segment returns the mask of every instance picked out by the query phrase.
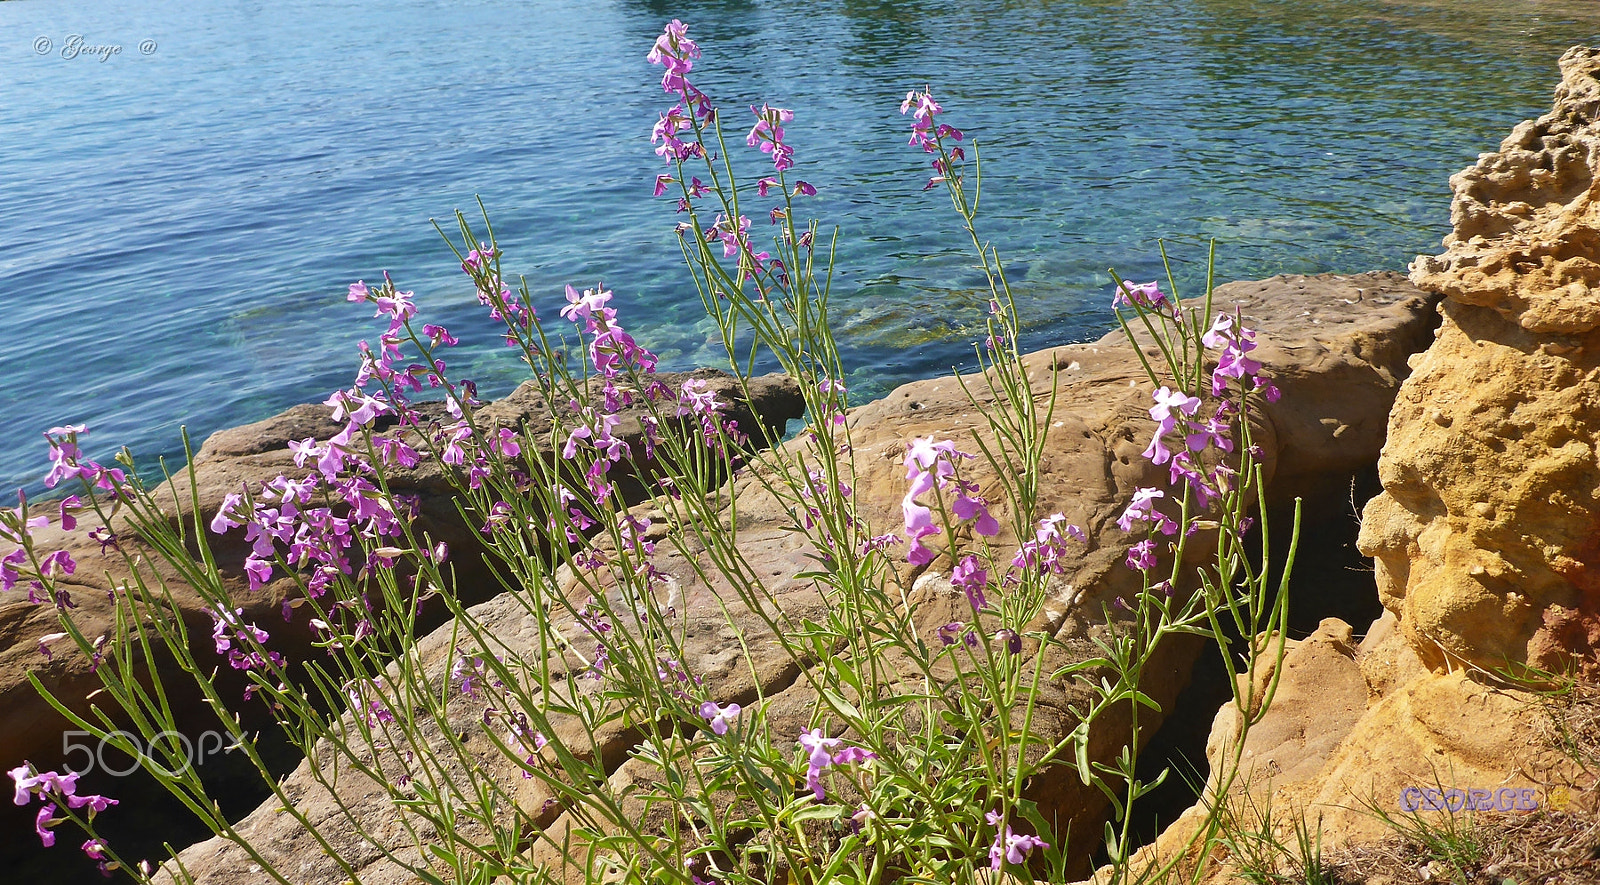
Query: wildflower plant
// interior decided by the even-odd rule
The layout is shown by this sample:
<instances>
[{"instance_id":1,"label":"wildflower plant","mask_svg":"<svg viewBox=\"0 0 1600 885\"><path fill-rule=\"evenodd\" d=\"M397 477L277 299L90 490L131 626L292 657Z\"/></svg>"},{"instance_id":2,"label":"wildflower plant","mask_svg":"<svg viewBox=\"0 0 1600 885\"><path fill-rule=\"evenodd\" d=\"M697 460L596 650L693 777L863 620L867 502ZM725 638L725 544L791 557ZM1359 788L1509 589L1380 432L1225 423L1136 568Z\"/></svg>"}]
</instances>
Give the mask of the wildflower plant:
<instances>
[{"instance_id":1,"label":"wildflower plant","mask_svg":"<svg viewBox=\"0 0 1600 885\"><path fill-rule=\"evenodd\" d=\"M391 280L350 285L347 299L375 311L353 384L327 400L338 434L290 443L297 471L229 496L215 512L203 513L193 466L150 487L136 474L87 462L76 444L84 428L51 430L51 485L77 483L55 516L65 530L90 521L129 577L116 591L117 623L108 643L82 633L62 581L76 563L35 543L33 531L50 520L25 500L0 521L15 550L0 559L0 577L59 607L64 631L84 654L98 656L107 704L71 721L115 744L143 740L150 773L274 882L296 879L224 817L169 739L181 724L144 662L170 654L282 807L350 879L349 837L422 882L973 882L996 874L1059 879L1086 848L1027 795L1029 779L1051 768L1075 772L1114 806L1104 838L1121 875L1131 868L1130 805L1152 787L1136 780L1142 671L1163 641L1178 633L1246 636L1252 662L1271 652L1259 630L1284 631L1285 591L1245 557L1245 535L1265 493L1249 422L1260 400L1276 397L1241 317L1183 304L1154 284L1117 286L1118 315L1132 338L1158 347L1149 461L1170 471L1170 484L1138 490L1120 520L1143 591L1104 613L1098 657L1051 671L1040 651L1058 640L1035 627L1053 584L1091 539L1040 499L1040 464L1055 407L1053 378L1031 377L1019 348L1016 303L995 250L978 235L981 158L927 89L908 93L901 110L970 237L990 294L976 373L960 380L988 423L965 439L909 439L901 526L871 526L853 492L859 484L843 362L830 330L833 239L804 210L818 188L795 177L805 161L785 139L801 116L765 103L725 112L692 82L700 48L674 20L649 50L667 100L650 138L665 166L652 191L675 201L685 261L746 399L756 362L773 361L800 386L808 420L787 443L762 423L740 428L703 379L667 385L602 286L566 289L555 320L540 316L526 282L511 280L486 214L480 230L460 215L446 240L509 348L529 366L548 420L511 425L487 416L473 384L446 374L450 331L421 321L414 297ZM771 643L815 701L804 723L773 708L758 676L739 698L695 668L691 620L721 615L750 662L752 643ZM390 804L405 845L342 802L334 820L310 821L257 751L240 705L277 722L306 758L304 772L332 795L356 778ZM758 573L742 542L741 502L724 483L737 469L743 488L774 500L812 566L797 575L821 604L788 608ZM13 772L19 802L37 796L86 828L89 856L147 882L149 869L123 861L93 830L112 799L76 796L67 777L23 767ZM535 629L528 645L515 645L455 595L455 563L479 556ZM481 550L455 551L420 528L418 502L395 489L396 475L435 468ZM246 619L230 594L207 535L243 533L247 592L291 582L283 627ZM1041 687L1052 681L1085 685L1090 697L1070 735L1048 742L1032 733ZM943 566L971 615L925 630L915 618L913 575ZM1125 751L1111 761L1089 758L1090 727L1119 705L1133 711ZM212 635L192 638L154 556L208 602ZM686 564L711 596L693 613L667 562ZM447 608L451 626L420 648L416 615L429 605ZM316 653L291 661L273 633L305 631ZM1215 538L1215 561L1196 571L1183 554L1196 537ZM224 692L212 675L223 664L247 680L243 696ZM1246 691L1237 701L1251 723L1266 704ZM735 171L749 160L761 164L753 185ZM730 150L724 129L745 133L744 150ZM622 429L625 411L639 423L633 443Z\"/></svg>"}]
</instances>

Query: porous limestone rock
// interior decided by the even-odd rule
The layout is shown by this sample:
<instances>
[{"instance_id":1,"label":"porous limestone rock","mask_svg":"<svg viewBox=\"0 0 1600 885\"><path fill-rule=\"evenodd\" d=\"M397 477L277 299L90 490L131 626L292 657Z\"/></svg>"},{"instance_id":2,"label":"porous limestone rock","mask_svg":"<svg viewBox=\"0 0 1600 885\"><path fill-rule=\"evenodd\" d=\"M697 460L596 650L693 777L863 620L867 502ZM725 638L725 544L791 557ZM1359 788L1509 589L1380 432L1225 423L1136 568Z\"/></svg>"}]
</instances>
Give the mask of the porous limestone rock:
<instances>
[{"instance_id":1,"label":"porous limestone rock","mask_svg":"<svg viewBox=\"0 0 1600 885\"><path fill-rule=\"evenodd\" d=\"M1439 257L1419 257L1410 274L1418 287L1445 295L1437 341L1417 359L1396 403L1379 469L1384 492L1367 506L1360 543L1363 553L1376 557L1379 594L1424 662L1435 668L1465 665L1491 671L1528 665L1557 672L1571 667L1600 672L1600 469L1595 443L1600 434L1600 78L1600 51L1579 47L1566 52L1552 113L1517 126L1496 153L1483 154L1474 166L1452 177L1454 229Z\"/></svg>"},{"instance_id":2,"label":"porous limestone rock","mask_svg":"<svg viewBox=\"0 0 1600 885\"><path fill-rule=\"evenodd\" d=\"M1422 663L1397 627L1394 613L1387 612L1356 645L1349 625L1331 618L1305 639L1289 641L1273 702L1239 747L1240 715L1232 704L1222 707L1215 719L1205 752L1210 769L1206 795L1216 797L1237 755L1238 765L1225 799L1231 820L1227 833L1267 831L1282 844L1294 846L1297 821L1319 836L1324 858L1341 847L1370 844L1395 835L1381 815L1408 821L1412 811L1434 826L1449 819L1568 807L1574 796L1594 796L1597 776L1561 750L1546 699L1524 686L1481 684L1466 670L1436 674ZM1205 823L1207 808L1200 803L1184 811L1136 860L1136 868L1167 862L1182 852L1191 865L1198 856L1196 837ZM1205 882L1215 885L1240 881L1225 848L1216 848ZM1258 688L1270 682L1274 668L1267 666L1255 673ZM1109 882L1112 870L1103 867L1089 884Z\"/></svg>"},{"instance_id":3,"label":"porous limestone rock","mask_svg":"<svg viewBox=\"0 0 1600 885\"><path fill-rule=\"evenodd\" d=\"M1549 732L1550 710L1529 687L1545 678L1527 668L1600 674L1600 500L1600 181L1600 51L1579 47L1564 54L1552 113L1517 125L1499 149L1453 177L1452 229L1441 256L1417 258L1409 276L1420 288L1444 296L1436 342L1415 357L1392 412L1378 472L1384 491L1366 506L1358 545L1375 560L1377 589L1387 611L1356 650L1349 649L1348 628L1331 622L1289 651L1278 699L1244 741L1241 779L1228 799L1237 809L1272 809L1279 840L1293 844L1286 825L1297 815L1320 828L1323 849L1375 841L1393 834L1374 811L1402 818L1421 790L1492 790L1497 812L1504 812L1500 790L1517 791L1519 812L1530 793L1542 808L1557 807L1576 789L1594 799L1597 777L1566 754ZM1205 813L1197 805L1166 831L1145 856L1169 858L1187 843ZM1217 716L1208 753L1214 773L1238 739L1239 718L1226 708ZM1449 812L1422 810L1434 822Z\"/></svg>"},{"instance_id":4,"label":"porous limestone rock","mask_svg":"<svg viewBox=\"0 0 1600 885\"><path fill-rule=\"evenodd\" d=\"M1309 510L1343 508L1350 475L1376 460L1387 412L1411 354L1427 344L1432 323L1432 301L1396 273L1288 278L1224 285L1214 295L1219 310L1240 310L1263 342L1257 353L1284 393L1279 403L1261 406L1253 430L1277 496L1294 490L1337 489L1337 499L1314 501ZM1054 587L1041 628L1060 641L1047 647L1046 669L1088 657L1112 600L1138 590L1138 577L1121 564L1133 539L1114 525L1136 487L1166 483L1166 472L1139 457L1154 429L1148 416L1151 388L1131 347L1116 332L1094 343L1056 347L1025 356L1036 402L1043 408L1054 380L1057 401L1043 462L1038 515L1061 512L1090 535L1086 553ZM765 701L774 732L799 734L819 707L797 664L779 650L766 621L738 603L712 569L710 584L701 577L707 563L691 540L686 556L658 543L652 564L671 579L690 630L683 662L721 703ZM974 405L953 377L914 382L847 414L856 463L853 501L873 534L899 530L906 485L903 455L911 439L932 435L974 452L973 433L985 431L986 386L970 375L966 385L979 399ZM788 516L752 473L734 479L731 493L738 504L738 548L786 616L798 619L819 612L823 601L802 573L813 569L812 550L788 525ZM349 875L322 856L304 829L269 802L240 823L239 830L300 883L332 885ZM403 871L372 844L360 845L351 822L338 820L333 799L303 764L284 784L298 806L319 821L364 882L404 881ZM1074 834L1096 834L1105 799L1069 769L1049 769L1027 785L1027 793ZM917 623L931 635L936 625L971 616L966 601L948 582L949 557L918 570L902 564ZM538 656L538 620L514 594L503 594L471 610L511 655ZM466 743L480 769L519 790L520 802L556 834L569 824L561 805L524 780L481 736ZM1141 688L1167 709L1185 683L1199 643L1185 641L1163 647ZM183 851L182 862L203 883L227 883L250 863L241 851L219 837ZM1074 706L1086 698L1080 686L1050 684L1038 699L1033 727L1044 740L1060 739L1075 726ZM388 840L394 815L380 785L356 779L339 790L360 826ZM618 785L647 773L629 757L637 736L621 731L603 734L599 751ZM1126 713L1112 713L1091 740L1091 757L1109 760L1126 740ZM448 624L422 641L419 655L440 679L452 656ZM449 727L481 732L480 708L465 700ZM981 458L964 464L965 477L991 488L993 473ZM1073 841L1080 869L1098 841L1094 835ZM403 858L418 858L403 834L384 846ZM1141 735L1154 733L1160 718L1147 712ZM572 673L573 661L556 660L556 673ZM1209 545L1198 537L1193 544L1198 562ZM1003 536L994 540L1003 551L1016 540Z\"/></svg>"}]
</instances>

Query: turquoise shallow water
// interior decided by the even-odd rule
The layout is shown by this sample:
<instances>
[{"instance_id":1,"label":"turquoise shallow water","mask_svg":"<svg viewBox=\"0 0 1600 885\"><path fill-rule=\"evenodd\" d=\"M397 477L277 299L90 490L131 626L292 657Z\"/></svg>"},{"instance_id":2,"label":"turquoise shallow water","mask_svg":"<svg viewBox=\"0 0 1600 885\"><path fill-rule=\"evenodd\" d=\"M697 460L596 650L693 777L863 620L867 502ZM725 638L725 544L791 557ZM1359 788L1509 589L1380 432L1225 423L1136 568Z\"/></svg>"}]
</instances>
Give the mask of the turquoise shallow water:
<instances>
[{"instance_id":1,"label":"turquoise shallow water","mask_svg":"<svg viewBox=\"0 0 1600 885\"><path fill-rule=\"evenodd\" d=\"M648 197L659 164L647 141L656 112L668 105L643 54L667 18L684 18L705 50L699 81L730 112L763 101L797 110L790 136L820 217L841 225L836 310L858 397L964 362L977 335L976 276L950 213L921 191L924 157L907 148L898 102L908 88L931 83L954 122L986 147L985 233L999 246L1021 295L1032 345L1097 336L1107 325L1107 266L1143 280L1157 275L1156 239L1167 238L1182 279L1198 277L1207 238L1219 240L1219 278L1401 267L1448 231L1448 176L1548 104L1562 50L1600 36L1600 10L1586 2L1141 0L751 3L691 2L390 3L226 2L208 4L0 2L0 320L0 488L36 487L45 459L40 430L65 421L91 424L90 453L103 457L125 443L144 456L177 452L180 423L196 435L266 416L350 382L354 342L374 332L366 314L341 298L347 283L388 269L433 318L464 336L454 363L495 395L518 380L429 222L485 199L513 267L552 308L566 282L614 287L630 329L674 368L718 360L676 247L670 204ZM116 54L65 56L72 35Z\"/></svg>"}]
</instances>

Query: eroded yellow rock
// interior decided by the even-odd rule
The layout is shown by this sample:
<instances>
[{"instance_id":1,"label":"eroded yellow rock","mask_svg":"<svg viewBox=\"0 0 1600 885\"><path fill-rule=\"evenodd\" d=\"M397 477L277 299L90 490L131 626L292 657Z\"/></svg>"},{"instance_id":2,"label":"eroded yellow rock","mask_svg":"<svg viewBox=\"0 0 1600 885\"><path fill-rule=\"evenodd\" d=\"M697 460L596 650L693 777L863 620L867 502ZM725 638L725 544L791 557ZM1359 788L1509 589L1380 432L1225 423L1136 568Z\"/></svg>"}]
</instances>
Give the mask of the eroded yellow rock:
<instances>
[{"instance_id":1,"label":"eroded yellow rock","mask_svg":"<svg viewBox=\"0 0 1600 885\"><path fill-rule=\"evenodd\" d=\"M1384 606L1398 613L1402 632L1424 662L1437 670L1464 665L1490 671L1521 668L1600 670L1600 465L1594 445L1600 434L1600 152L1600 51L1579 47L1561 58L1563 77L1551 114L1519 125L1496 153L1482 155L1475 166L1452 177L1454 229L1441 256L1418 258L1410 275L1420 288L1443 294L1443 324L1432 347L1415 360L1389 419L1389 433L1379 466L1384 491L1366 509L1359 547L1377 560L1377 583Z\"/></svg>"}]
</instances>

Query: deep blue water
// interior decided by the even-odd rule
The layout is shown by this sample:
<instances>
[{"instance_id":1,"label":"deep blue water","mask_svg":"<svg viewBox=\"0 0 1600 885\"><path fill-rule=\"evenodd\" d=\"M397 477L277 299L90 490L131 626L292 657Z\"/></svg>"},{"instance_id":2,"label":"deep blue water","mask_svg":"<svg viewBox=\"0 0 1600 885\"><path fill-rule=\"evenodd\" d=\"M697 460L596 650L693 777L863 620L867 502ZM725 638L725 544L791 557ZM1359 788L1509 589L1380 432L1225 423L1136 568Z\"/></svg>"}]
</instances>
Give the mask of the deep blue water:
<instances>
[{"instance_id":1,"label":"deep blue water","mask_svg":"<svg viewBox=\"0 0 1600 885\"><path fill-rule=\"evenodd\" d=\"M985 146L984 234L998 245L1024 303L1031 345L1097 336L1107 325L1108 266L1138 280L1157 276L1156 240L1166 238L1182 279L1198 277L1209 237L1219 240L1218 278L1401 267L1448 231L1448 176L1494 146L1516 122L1547 110L1561 51L1600 35L1600 12L1589 2L1310 0L1111 0L724 2L219 2L207 4L11 0L0 7L0 488L39 487L46 426L87 422L91 455L106 457L124 443L144 457L177 452L180 423L196 436L263 417L350 383L354 342L375 332L369 313L342 300L347 283L388 269L430 317L464 336L453 366L497 396L519 379L430 222L485 200L509 259L543 305L556 306L564 283L613 287L629 328L675 369L720 359L680 258L670 203L648 196L660 164L647 141L656 113L669 105L643 55L666 19L684 18L705 51L696 78L741 126L748 103L790 106L800 175L818 186L816 213L841 227L835 307L857 398L966 361L982 318L975 274L952 213L922 190L926 158L908 148L897 102L910 87L932 84L949 116ZM110 55L63 52L73 34Z\"/></svg>"}]
</instances>

